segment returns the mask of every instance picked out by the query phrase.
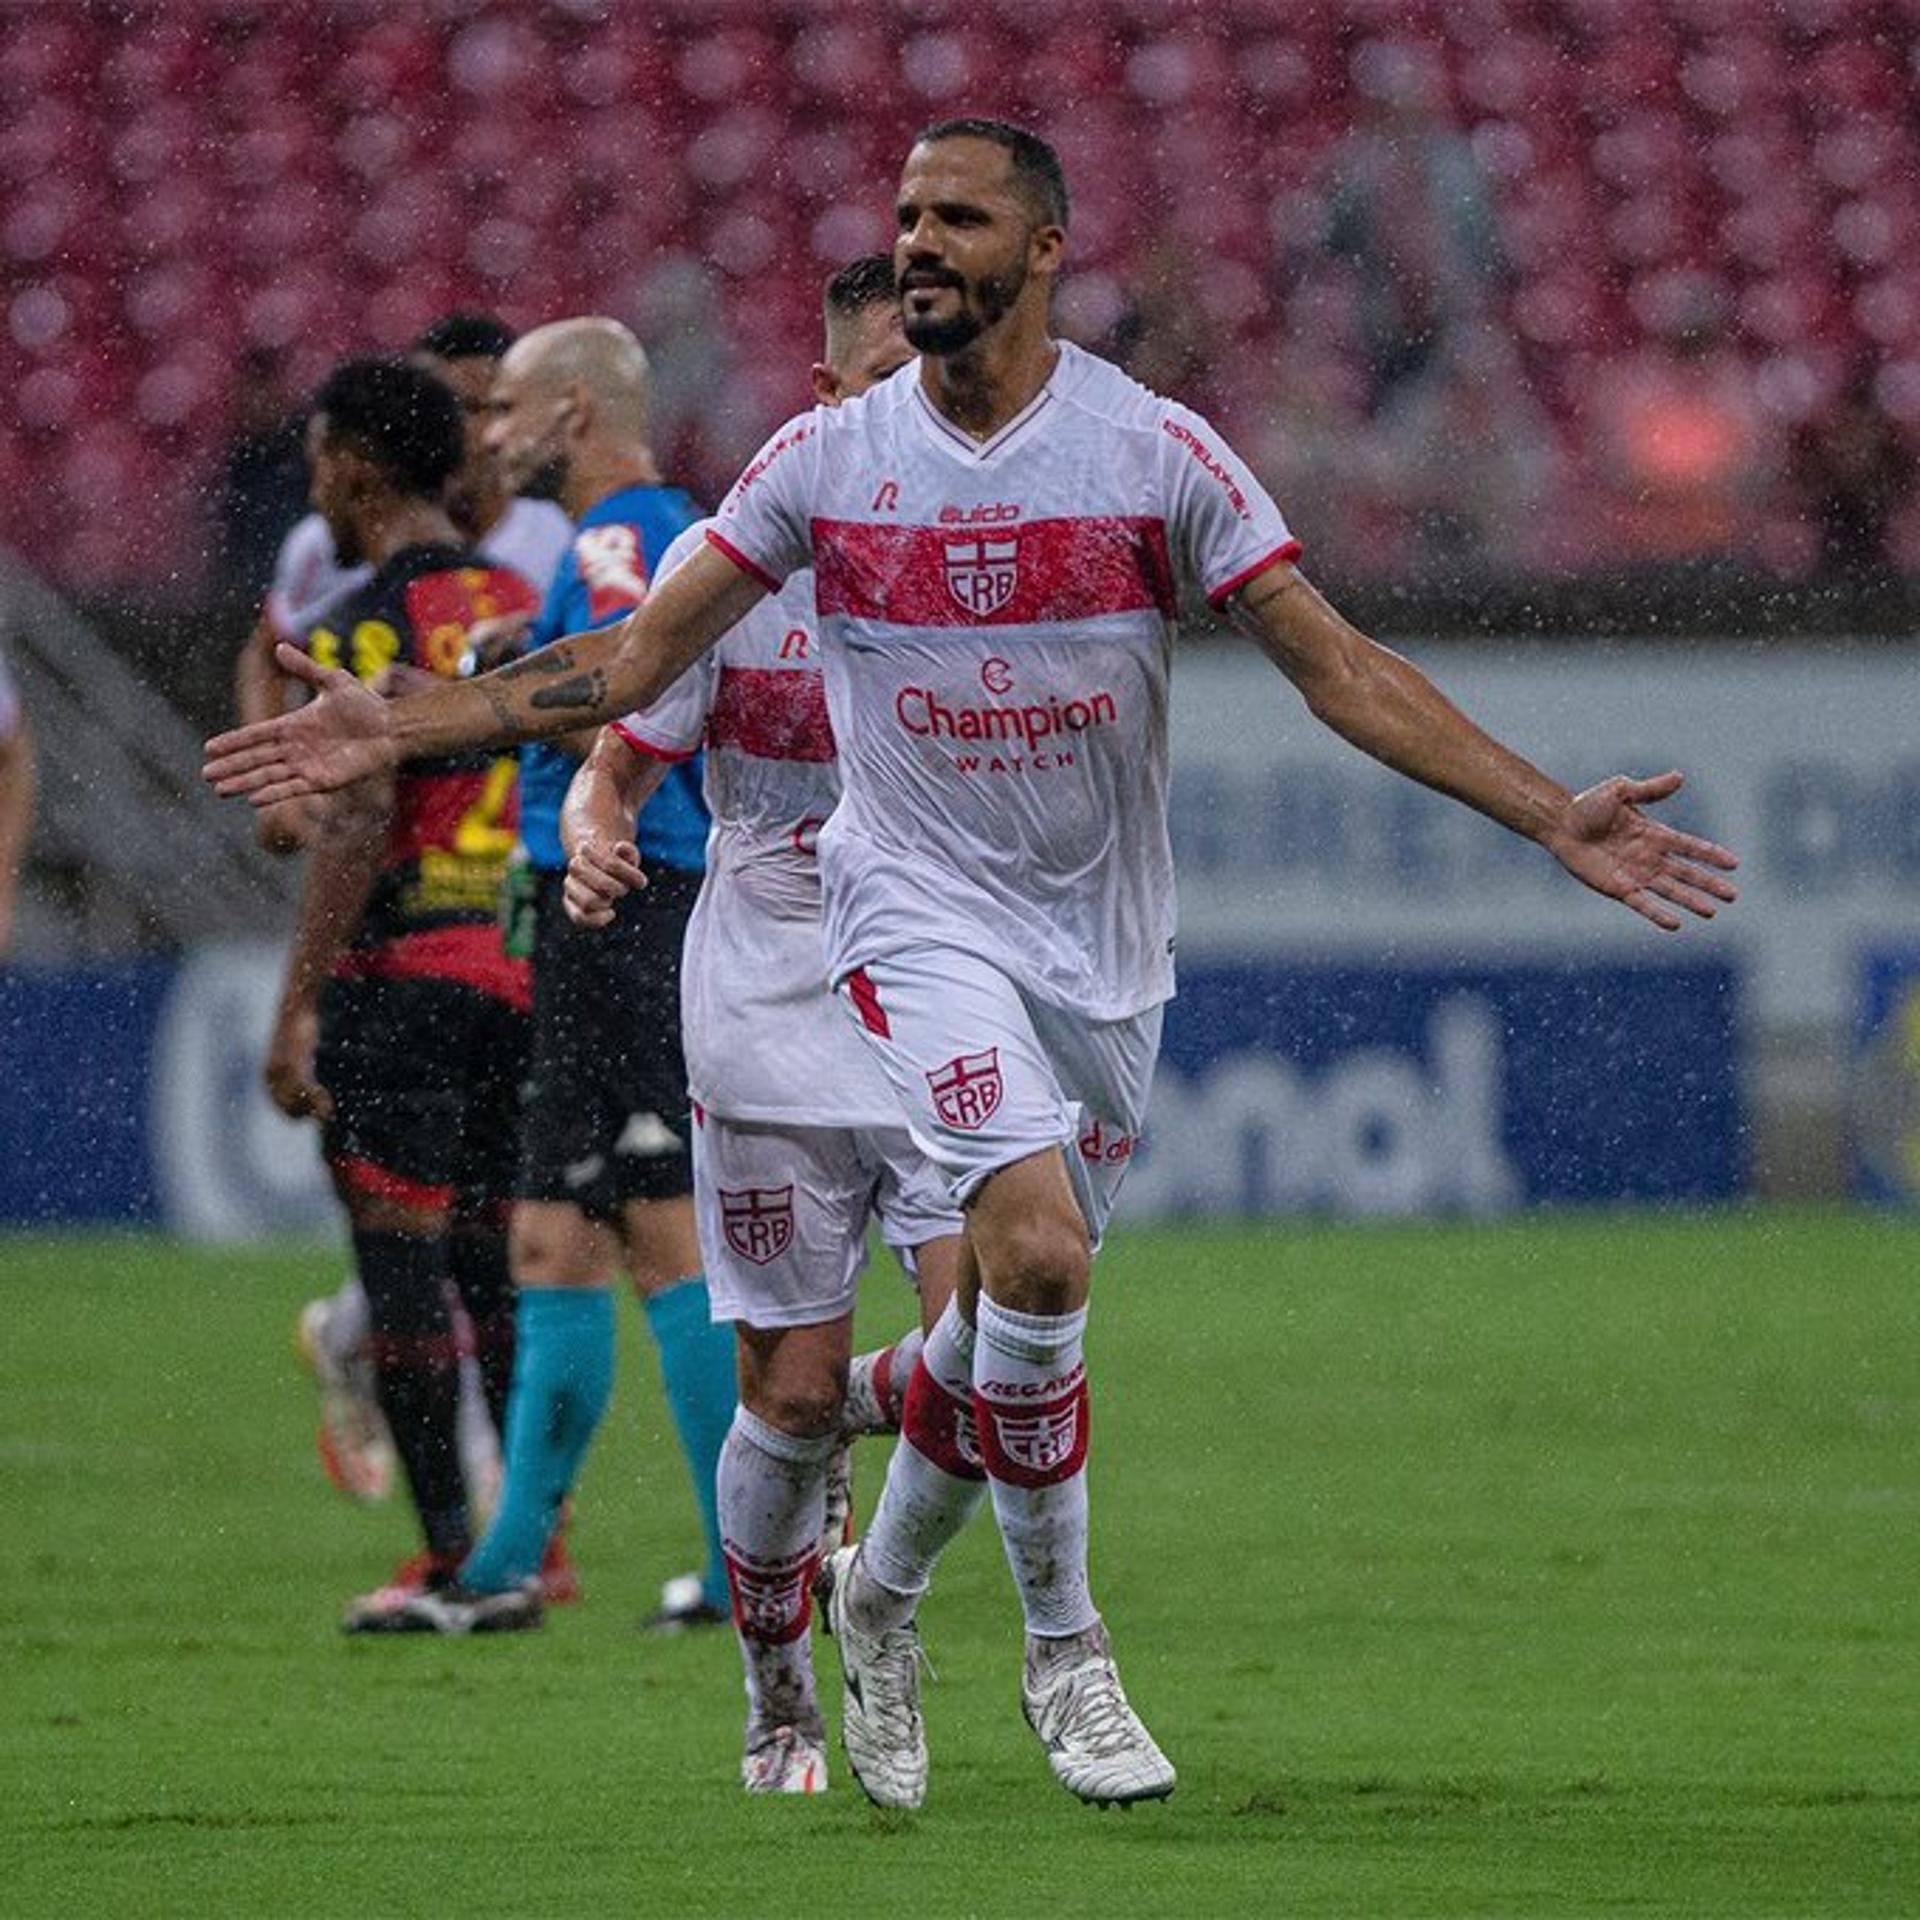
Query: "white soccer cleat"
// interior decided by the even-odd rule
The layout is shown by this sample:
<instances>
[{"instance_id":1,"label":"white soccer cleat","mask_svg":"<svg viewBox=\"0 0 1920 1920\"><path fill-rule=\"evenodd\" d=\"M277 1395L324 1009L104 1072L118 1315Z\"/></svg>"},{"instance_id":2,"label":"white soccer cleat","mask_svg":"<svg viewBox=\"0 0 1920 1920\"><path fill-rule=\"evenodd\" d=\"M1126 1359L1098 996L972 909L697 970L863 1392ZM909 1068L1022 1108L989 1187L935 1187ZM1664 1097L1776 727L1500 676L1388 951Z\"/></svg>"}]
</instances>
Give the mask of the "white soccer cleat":
<instances>
[{"instance_id":1,"label":"white soccer cleat","mask_svg":"<svg viewBox=\"0 0 1920 1920\"><path fill-rule=\"evenodd\" d=\"M1132 1709L1122 1688L1104 1625L1097 1624L1085 1632L1060 1641L1029 1639L1023 1682L1024 1715L1046 1749L1055 1777L1082 1801L1102 1806L1165 1798L1175 1790L1177 1773Z\"/></svg>"},{"instance_id":2,"label":"white soccer cleat","mask_svg":"<svg viewBox=\"0 0 1920 1920\"><path fill-rule=\"evenodd\" d=\"M824 1740L784 1724L749 1743L741 1766L744 1790L753 1795L820 1794L829 1788Z\"/></svg>"},{"instance_id":3,"label":"white soccer cleat","mask_svg":"<svg viewBox=\"0 0 1920 1920\"><path fill-rule=\"evenodd\" d=\"M401 1604L394 1631L431 1632L449 1637L531 1630L543 1624L543 1604L540 1580L536 1577L507 1590L487 1591L465 1588L456 1582L441 1588L427 1587Z\"/></svg>"},{"instance_id":4,"label":"white soccer cleat","mask_svg":"<svg viewBox=\"0 0 1920 1920\"><path fill-rule=\"evenodd\" d=\"M333 1302L325 1297L308 1302L297 1319L295 1346L313 1377L321 1398L317 1448L327 1478L340 1492L357 1501L372 1504L387 1499L394 1480L396 1458L391 1436L377 1399L370 1366L358 1358L344 1363L336 1357L326 1338L326 1323Z\"/></svg>"},{"instance_id":5,"label":"white soccer cleat","mask_svg":"<svg viewBox=\"0 0 1920 1920\"><path fill-rule=\"evenodd\" d=\"M917 1809L925 1798L928 1757L919 1702L920 1672L925 1660L917 1628L912 1623L876 1634L864 1630L849 1615L849 1590L857 1548L845 1545L832 1554L824 1570L825 1624L838 1649L843 1675L843 1742L854 1776L872 1803L888 1808Z\"/></svg>"}]
</instances>

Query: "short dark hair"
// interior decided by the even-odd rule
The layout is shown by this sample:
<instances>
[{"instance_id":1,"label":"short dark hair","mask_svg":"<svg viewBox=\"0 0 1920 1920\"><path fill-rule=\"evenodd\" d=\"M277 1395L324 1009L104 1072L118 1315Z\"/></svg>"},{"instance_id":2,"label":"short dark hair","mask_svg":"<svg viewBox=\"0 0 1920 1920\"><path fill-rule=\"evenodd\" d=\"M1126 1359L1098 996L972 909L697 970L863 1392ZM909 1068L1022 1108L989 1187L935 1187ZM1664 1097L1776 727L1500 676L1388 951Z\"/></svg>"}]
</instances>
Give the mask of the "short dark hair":
<instances>
[{"instance_id":1,"label":"short dark hair","mask_svg":"<svg viewBox=\"0 0 1920 1920\"><path fill-rule=\"evenodd\" d=\"M828 320L850 320L873 306L894 303L898 297L893 261L889 255L877 254L857 259L840 269L827 280L824 290L824 308Z\"/></svg>"},{"instance_id":2,"label":"short dark hair","mask_svg":"<svg viewBox=\"0 0 1920 1920\"><path fill-rule=\"evenodd\" d=\"M325 418L327 438L349 441L355 449L374 461L402 492L437 501L465 457L465 425L460 400L447 384L413 360L397 356L348 359L335 368L314 396L311 411Z\"/></svg>"},{"instance_id":3,"label":"short dark hair","mask_svg":"<svg viewBox=\"0 0 1920 1920\"><path fill-rule=\"evenodd\" d=\"M447 360L482 358L498 361L516 342L517 334L494 314L477 311L454 311L437 318L415 340L411 351Z\"/></svg>"},{"instance_id":4,"label":"short dark hair","mask_svg":"<svg viewBox=\"0 0 1920 1920\"><path fill-rule=\"evenodd\" d=\"M1064 172L1056 152L1042 137L1017 124L984 117L962 117L936 123L917 134L915 146L955 138L976 138L998 145L1010 155L1014 182L1041 223L1066 228L1069 221L1069 198Z\"/></svg>"}]
</instances>

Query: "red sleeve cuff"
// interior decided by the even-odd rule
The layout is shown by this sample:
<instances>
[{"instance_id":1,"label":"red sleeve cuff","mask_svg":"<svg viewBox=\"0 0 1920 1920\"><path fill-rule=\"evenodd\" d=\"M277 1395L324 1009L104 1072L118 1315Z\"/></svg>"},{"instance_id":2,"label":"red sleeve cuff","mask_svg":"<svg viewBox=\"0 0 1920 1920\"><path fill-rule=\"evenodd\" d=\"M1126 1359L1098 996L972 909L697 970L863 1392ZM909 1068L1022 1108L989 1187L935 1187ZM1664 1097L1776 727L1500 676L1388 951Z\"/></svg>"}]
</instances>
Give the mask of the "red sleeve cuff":
<instances>
[{"instance_id":1,"label":"red sleeve cuff","mask_svg":"<svg viewBox=\"0 0 1920 1920\"><path fill-rule=\"evenodd\" d=\"M783 583L739 550L714 529L707 529L704 538L717 550L771 593L779 590Z\"/></svg>"},{"instance_id":2,"label":"red sleeve cuff","mask_svg":"<svg viewBox=\"0 0 1920 1920\"><path fill-rule=\"evenodd\" d=\"M1302 552L1301 542L1290 539L1207 594L1208 602L1217 609L1223 607L1226 601L1254 578L1271 566L1296 560Z\"/></svg>"},{"instance_id":3,"label":"red sleeve cuff","mask_svg":"<svg viewBox=\"0 0 1920 1920\"><path fill-rule=\"evenodd\" d=\"M646 757L669 764L678 764L692 759L698 751L697 747L682 749L669 748L651 741L640 734L623 720L609 722L612 731L632 749Z\"/></svg>"}]
</instances>

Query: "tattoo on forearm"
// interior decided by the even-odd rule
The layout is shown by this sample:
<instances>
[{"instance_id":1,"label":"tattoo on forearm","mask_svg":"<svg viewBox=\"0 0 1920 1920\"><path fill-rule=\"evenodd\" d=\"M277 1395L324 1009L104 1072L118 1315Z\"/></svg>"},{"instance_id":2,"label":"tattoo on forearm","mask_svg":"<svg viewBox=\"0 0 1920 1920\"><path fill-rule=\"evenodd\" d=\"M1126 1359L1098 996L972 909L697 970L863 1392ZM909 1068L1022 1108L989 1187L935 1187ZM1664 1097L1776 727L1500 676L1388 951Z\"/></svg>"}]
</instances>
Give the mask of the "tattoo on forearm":
<instances>
[{"instance_id":1,"label":"tattoo on forearm","mask_svg":"<svg viewBox=\"0 0 1920 1920\"><path fill-rule=\"evenodd\" d=\"M575 665L575 652L572 646L563 641L524 656L500 668L495 677L505 680L536 676L545 677L572 670Z\"/></svg>"},{"instance_id":2,"label":"tattoo on forearm","mask_svg":"<svg viewBox=\"0 0 1920 1920\"><path fill-rule=\"evenodd\" d=\"M495 684L491 677L482 677L476 683L485 695L495 720L504 732L511 736L518 728L512 700L507 690Z\"/></svg>"},{"instance_id":3,"label":"tattoo on forearm","mask_svg":"<svg viewBox=\"0 0 1920 1920\"><path fill-rule=\"evenodd\" d=\"M549 687L541 688L532 695L530 703L534 710L562 710L593 713L602 709L607 691L607 676L604 670L596 669Z\"/></svg>"}]
</instances>

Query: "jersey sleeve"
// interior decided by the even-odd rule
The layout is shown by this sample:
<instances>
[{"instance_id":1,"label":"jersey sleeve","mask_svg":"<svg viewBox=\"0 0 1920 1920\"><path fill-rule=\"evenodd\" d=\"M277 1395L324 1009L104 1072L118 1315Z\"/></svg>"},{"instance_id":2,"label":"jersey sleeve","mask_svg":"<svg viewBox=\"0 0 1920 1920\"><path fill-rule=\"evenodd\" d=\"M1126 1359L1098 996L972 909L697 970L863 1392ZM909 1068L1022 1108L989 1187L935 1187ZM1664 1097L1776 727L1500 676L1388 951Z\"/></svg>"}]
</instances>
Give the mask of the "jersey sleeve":
<instances>
[{"instance_id":1,"label":"jersey sleeve","mask_svg":"<svg viewBox=\"0 0 1920 1920\"><path fill-rule=\"evenodd\" d=\"M811 563L811 506L824 418L822 409L789 421L773 436L743 471L704 534L707 541L773 593L789 574Z\"/></svg>"},{"instance_id":2,"label":"jersey sleeve","mask_svg":"<svg viewBox=\"0 0 1920 1920\"><path fill-rule=\"evenodd\" d=\"M283 538L276 553L265 604L266 615L279 637L299 645L302 638L301 630L315 610L316 583L329 573L332 561L331 541L324 518L312 512L296 523Z\"/></svg>"},{"instance_id":3,"label":"jersey sleeve","mask_svg":"<svg viewBox=\"0 0 1920 1920\"><path fill-rule=\"evenodd\" d=\"M636 751L657 759L679 761L691 758L702 745L717 683L718 650L712 648L649 707L629 714L611 723L617 735ZM656 579L662 582L704 543L704 535L714 522L704 520L679 533L660 558Z\"/></svg>"},{"instance_id":4,"label":"jersey sleeve","mask_svg":"<svg viewBox=\"0 0 1920 1920\"><path fill-rule=\"evenodd\" d=\"M1270 565L1295 559L1301 550L1276 504L1242 461L1202 417L1188 409L1167 404L1160 421L1169 498L1168 522L1178 564L1216 608Z\"/></svg>"}]
</instances>

